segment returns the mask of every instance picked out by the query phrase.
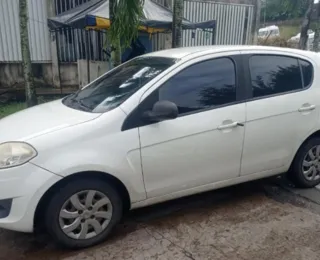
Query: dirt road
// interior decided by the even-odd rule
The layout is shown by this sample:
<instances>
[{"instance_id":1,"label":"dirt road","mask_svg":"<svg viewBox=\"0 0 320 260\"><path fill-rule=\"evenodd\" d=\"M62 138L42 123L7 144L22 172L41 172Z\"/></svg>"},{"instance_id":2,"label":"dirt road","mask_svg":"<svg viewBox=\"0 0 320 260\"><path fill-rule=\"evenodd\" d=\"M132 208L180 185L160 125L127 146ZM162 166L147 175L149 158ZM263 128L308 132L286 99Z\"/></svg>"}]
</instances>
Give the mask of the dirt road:
<instances>
[{"instance_id":1,"label":"dirt road","mask_svg":"<svg viewBox=\"0 0 320 260\"><path fill-rule=\"evenodd\" d=\"M195 196L132 212L115 231L115 235L103 244L97 247L75 252L62 251L54 246L47 236L35 236L5 231L0 231L0 259L67 260L154 259L195 259L258 260L270 259L299 260L304 259L308 260L319 259L320 251L320 216L317 212L317 206L311 210L305 202L298 199L296 203L300 203L300 207L287 202L287 197L277 193L279 189L266 185L265 181L257 183L252 183ZM274 198L266 197L266 190L272 193Z\"/></svg>"}]
</instances>

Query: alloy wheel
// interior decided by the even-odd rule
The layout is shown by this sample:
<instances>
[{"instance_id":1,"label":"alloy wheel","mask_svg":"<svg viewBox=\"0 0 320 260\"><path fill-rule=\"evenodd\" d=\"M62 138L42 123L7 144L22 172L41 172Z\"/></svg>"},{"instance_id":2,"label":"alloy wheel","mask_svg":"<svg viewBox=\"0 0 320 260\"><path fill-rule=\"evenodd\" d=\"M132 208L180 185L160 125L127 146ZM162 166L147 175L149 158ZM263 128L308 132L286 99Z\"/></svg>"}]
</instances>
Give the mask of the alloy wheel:
<instances>
[{"instance_id":1,"label":"alloy wheel","mask_svg":"<svg viewBox=\"0 0 320 260\"><path fill-rule=\"evenodd\" d=\"M71 196L63 205L60 211L59 218L59 222L61 230L69 237L75 239L89 239L94 237L98 235L104 231L107 227L111 220L113 212L113 208L111 202L107 196L101 192L94 190L88 190L79 192Z\"/></svg>"},{"instance_id":2,"label":"alloy wheel","mask_svg":"<svg viewBox=\"0 0 320 260\"><path fill-rule=\"evenodd\" d=\"M306 155L305 156L302 165L302 171L304 176L306 180L310 181L314 181L319 179L320 177L320 145L317 145L310 149Z\"/></svg>"}]
</instances>

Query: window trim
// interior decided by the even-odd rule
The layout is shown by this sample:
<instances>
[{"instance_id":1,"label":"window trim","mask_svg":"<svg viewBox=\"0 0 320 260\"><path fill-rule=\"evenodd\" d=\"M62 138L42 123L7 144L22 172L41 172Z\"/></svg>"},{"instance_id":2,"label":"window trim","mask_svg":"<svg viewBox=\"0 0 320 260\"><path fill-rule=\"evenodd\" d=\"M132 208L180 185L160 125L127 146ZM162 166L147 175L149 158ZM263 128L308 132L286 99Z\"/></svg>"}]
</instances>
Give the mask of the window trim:
<instances>
[{"instance_id":1,"label":"window trim","mask_svg":"<svg viewBox=\"0 0 320 260\"><path fill-rule=\"evenodd\" d=\"M246 102L250 102L263 99L269 98L286 95L304 91L308 89L313 85L314 75L314 70L312 62L309 61L303 58L301 58L297 56L293 56L288 54L268 53L254 53L250 54L244 54L243 57L245 61L246 66L245 67L247 71L246 76L246 78L247 92L248 90ZM301 78L302 88L300 89L293 90L274 94L263 96L257 97L253 97L252 76L251 77L250 62L250 58L254 56L272 56L285 57L295 59L297 59L299 66L301 74ZM299 60L303 60L311 64L313 69L313 75L311 83L308 87L304 87L304 82L302 68L300 63Z\"/></svg>"},{"instance_id":2,"label":"window trim","mask_svg":"<svg viewBox=\"0 0 320 260\"><path fill-rule=\"evenodd\" d=\"M160 85L153 91L142 101L137 105L135 109L126 117L121 128L121 131L124 131L145 126L154 124L158 123L147 123L141 124L137 123L136 125L131 125L128 121L132 120L132 116L134 117L138 116L141 117L141 113L138 112L140 107L148 101L149 97L151 97L165 84L173 77L178 74L191 67L200 63L205 62L212 60L223 59L227 58L234 64L235 77L236 97L236 101L229 103L217 106L201 109L187 113L181 114L177 118L188 116L194 114L205 112L230 106L246 102L246 95L247 89L245 88L246 84L244 84L244 77L245 73L243 69L243 56L240 52L239 54L235 54L215 57L209 57L205 59L195 62L184 68L173 75ZM183 66L183 64L180 65Z\"/></svg>"},{"instance_id":3,"label":"window trim","mask_svg":"<svg viewBox=\"0 0 320 260\"><path fill-rule=\"evenodd\" d=\"M205 62L222 59L229 59L232 63L234 65L235 79L236 99L234 102L232 102L216 106L210 107L205 108L190 112L182 114L179 114L177 118L199 113L207 111L214 109L223 107L234 104L238 102L238 96L239 92L238 87L238 79L236 63L232 58L225 56L227 57L219 57L211 59L204 60L194 63L187 67L183 69L176 74L172 77L170 78L155 90L154 92L158 91L159 89L175 76L183 72L191 67L199 64Z\"/></svg>"},{"instance_id":4,"label":"window trim","mask_svg":"<svg viewBox=\"0 0 320 260\"><path fill-rule=\"evenodd\" d=\"M314 68L313 64L309 61L305 59L299 58L298 57L298 61L300 68L302 79L303 85L303 89L306 89L310 88L313 84L314 80ZM305 86L304 85L304 76L302 67L301 62L302 61L306 62L310 64L311 64L312 68L312 72L311 83L309 85Z\"/></svg>"}]
</instances>

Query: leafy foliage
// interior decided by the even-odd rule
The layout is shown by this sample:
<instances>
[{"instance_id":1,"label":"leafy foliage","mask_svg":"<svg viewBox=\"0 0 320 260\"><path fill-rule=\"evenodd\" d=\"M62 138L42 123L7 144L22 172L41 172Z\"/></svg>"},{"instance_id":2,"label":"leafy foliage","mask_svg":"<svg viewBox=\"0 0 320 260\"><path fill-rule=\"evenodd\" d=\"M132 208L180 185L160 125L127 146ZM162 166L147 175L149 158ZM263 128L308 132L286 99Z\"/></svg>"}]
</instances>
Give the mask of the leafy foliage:
<instances>
[{"instance_id":1,"label":"leafy foliage","mask_svg":"<svg viewBox=\"0 0 320 260\"><path fill-rule=\"evenodd\" d=\"M258 39L258 45L269 46L285 47L288 48L296 48L297 46L297 42L296 44L292 42L288 42L288 39L283 37L271 37L267 39Z\"/></svg>"},{"instance_id":2,"label":"leafy foliage","mask_svg":"<svg viewBox=\"0 0 320 260\"><path fill-rule=\"evenodd\" d=\"M269 21L274 21L290 19L299 18L303 17L305 13L308 8L308 0L264 0L262 4L262 14L266 13L266 20ZM264 16L262 15L262 20Z\"/></svg>"},{"instance_id":3,"label":"leafy foliage","mask_svg":"<svg viewBox=\"0 0 320 260\"><path fill-rule=\"evenodd\" d=\"M124 47L129 47L131 43L138 35L138 31L140 23L140 20L143 16L143 10L144 0L110 0L114 3L111 8L113 7L112 16L110 12L111 22L111 27L109 32L111 44L117 47L119 39L121 39L121 44Z\"/></svg>"}]
</instances>

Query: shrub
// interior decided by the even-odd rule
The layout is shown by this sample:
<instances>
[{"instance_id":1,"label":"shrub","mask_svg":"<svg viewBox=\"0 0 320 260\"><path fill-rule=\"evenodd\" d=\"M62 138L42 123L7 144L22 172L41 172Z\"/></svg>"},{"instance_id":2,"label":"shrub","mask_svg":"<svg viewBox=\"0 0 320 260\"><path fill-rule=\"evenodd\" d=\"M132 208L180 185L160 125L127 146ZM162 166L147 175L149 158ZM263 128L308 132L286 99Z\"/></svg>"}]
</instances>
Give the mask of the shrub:
<instances>
[{"instance_id":1,"label":"shrub","mask_svg":"<svg viewBox=\"0 0 320 260\"><path fill-rule=\"evenodd\" d=\"M288 40L282 37L271 37L267 39L258 38L258 45L269 46L283 47L292 48L297 48L297 43L292 42L288 42Z\"/></svg>"}]
</instances>

